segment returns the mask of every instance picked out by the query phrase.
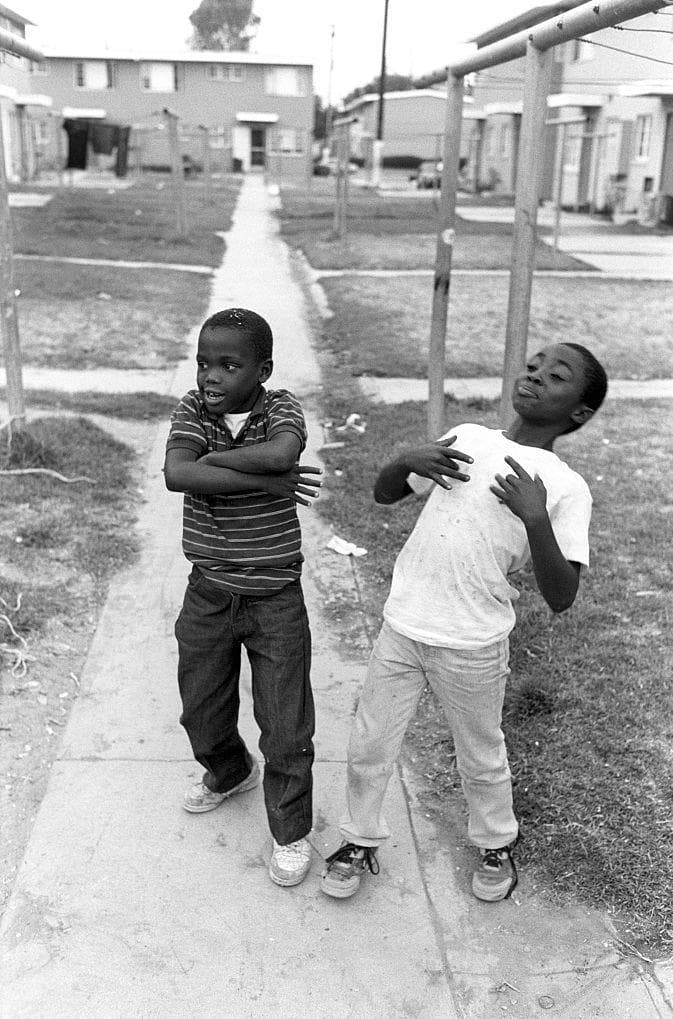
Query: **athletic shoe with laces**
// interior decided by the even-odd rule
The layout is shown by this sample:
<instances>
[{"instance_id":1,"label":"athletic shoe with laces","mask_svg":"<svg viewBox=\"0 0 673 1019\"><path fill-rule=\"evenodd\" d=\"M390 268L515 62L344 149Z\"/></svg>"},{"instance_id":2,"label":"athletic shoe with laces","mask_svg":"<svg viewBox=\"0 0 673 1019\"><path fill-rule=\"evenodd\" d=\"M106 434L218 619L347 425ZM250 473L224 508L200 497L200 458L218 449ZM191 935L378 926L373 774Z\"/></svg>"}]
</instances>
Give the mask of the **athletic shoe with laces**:
<instances>
[{"instance_id":1,"label":"athletic shoe with laces","mask_svg":"<svg viewBox=\"0 0 673 1019\"><path fill-rule=\"evenodd\" d=\"M184 794L183 807L186 811L194 813L206 812L216 809L227 799L236 794L245 792L257 786L260 780L260 770L256 760L249 774L242 782L227 791L222 793L212 791L202 782L194 785Z\"/></svg>"},{"instance_id":2,"label":"athletic shoe with laces","mask_svg":"<svg viewBox=\"0 0 673 1019\"><path fill-rule=\"evenodd\" d=\"M358 891L363 874L368 870L374 875L379 874L379 867L374 847L361 846L353 843L344 842L338 850L327 858L321 880L321 890L327 895L338 898L349 898Z\"/></svg>"},{"instance_id":3,"label":"athletic shoe with laces","mask_svg":"<svg viewBox=\"0 0 673 1019\"><path fill-rule=\"evenodd\" d=\"M515 843L496 849L479 849L480 859L478 866L474 872L472 882L472 890L475 896L482 901L493 902L505 899L511 894L518 882L518 876L512 853Z\"/></svg>"},{"instance_id":4,"label":"athletic shoe with laces","mask_svg":"<svg viewBox=\"0 0 673 1019\"><path fill-rule=\"evenodd\" d=\"M303 838L286 845L279 845L274 838L273 843L273 851L269 867L269 875L272 881L278 885L285 887L293 886L302 882L311 867L311 847L307 839Z\"/></svg>"}]
</instances>

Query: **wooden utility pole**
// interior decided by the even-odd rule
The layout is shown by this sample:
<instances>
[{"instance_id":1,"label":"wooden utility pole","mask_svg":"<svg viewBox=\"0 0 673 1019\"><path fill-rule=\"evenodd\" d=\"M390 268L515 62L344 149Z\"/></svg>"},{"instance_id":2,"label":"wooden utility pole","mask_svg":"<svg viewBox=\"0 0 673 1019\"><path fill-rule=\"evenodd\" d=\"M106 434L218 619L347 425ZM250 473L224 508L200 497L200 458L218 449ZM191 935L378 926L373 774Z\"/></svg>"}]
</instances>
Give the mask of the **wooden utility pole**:
<instances>
[{"instance_id":1,"label":"wooden utility pole","mask_svg":"<svg viewBox=\"0 0 673 1019\"><path fill-rule=\"evenodd\" d=\"M438 439L444 431L444 398L445 350L452 258L455 235L455 214L463 108L464 80L448 74L447 97L440 207L436 247L436 254L428 367L428 435L430 439Z\"/></svg>"},{"instance_id":2,"label":"wooden utility pole","mask_svg":"<svg viewBox=\"0 0 673 1019\"><path fill-rule=\"evenodd\" d=\"M202 132L203 148L203 171L206 197L209 202L212 197L211 151L210 147L209 128L203 125L199 125L199 131Z\"/></svg>"},{"instance_id":3,"label":"wooden utility pole","mask_svg":"<svg viewBox=\"0 0 673 1019\"><path fill-rule=\"evenodd\" d=\"M378 95L377 122L376 138L373 142L371 184L375 187L379 187L382 162L383 148L384 107L386 79L386 58L387 36L388 14L389 0L384 0L384 12L381 57L380 73Z\"/></svg>"},{"instance_id":4,"label":"wooden utility pole","mask_svg":"<svg viewBox=\"0 0 673 1019\"><path fill-rule=\"evenodd\" d=\"M177 228L178 235L183 239L187 233L187 217L184 175L178 132L178 116L164 107L163 113L164 119L168 132L173 182L176 202Z\"/></svg>"}]
</instances>

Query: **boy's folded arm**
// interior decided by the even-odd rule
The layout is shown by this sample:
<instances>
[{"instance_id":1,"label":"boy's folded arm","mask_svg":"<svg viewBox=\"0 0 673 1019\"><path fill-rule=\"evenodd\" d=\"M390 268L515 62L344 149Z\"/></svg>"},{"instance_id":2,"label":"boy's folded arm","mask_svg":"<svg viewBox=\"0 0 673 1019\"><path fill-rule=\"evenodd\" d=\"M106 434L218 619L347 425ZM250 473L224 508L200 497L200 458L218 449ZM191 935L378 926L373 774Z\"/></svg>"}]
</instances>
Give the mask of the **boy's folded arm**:
<instances>
[{"instance_id":1,"label":"boy's folded arm","mask_svg":"<svg viewBox=\"0 0 673 1019\"><path fill-rule=\"evenodd\" d=\"M171 491L177 491L204 494L223 494L259 490L264 490L264 480L262 476L237 470L213 466L203 462L205 458L199 459L197 451L186 447L178 447L167 450L164 467L165 481L167 488Z\"/></svg>"},{"instance_id":2,"label":"boy's folded arm","mask_svg":"<svg viewBox=\"0 0 673 1019\"><path fill-rule=\"evenodd\" d=\"M281 431L264 442L242 446L218 452L209 452L199 462L205 466L221 468L252 474L282 473L292 468L298 460L301 450L301 441L297 433L290 431Z\"/></svg>"},{"instance_id":3,"label":"boy's folded arm","mask_svg":"<svg viewBox=\"0 0 673 1019\"><path fill-rule=\"evenodd\" d=\"M526 528L534 572L539 590L549 607L555 612L562 612L571 607L575 599L579 587L580 571L580 564L565 558L555 537L549 517L546 514L533 522L527 524Z\"/></svg>"}]
</instances>

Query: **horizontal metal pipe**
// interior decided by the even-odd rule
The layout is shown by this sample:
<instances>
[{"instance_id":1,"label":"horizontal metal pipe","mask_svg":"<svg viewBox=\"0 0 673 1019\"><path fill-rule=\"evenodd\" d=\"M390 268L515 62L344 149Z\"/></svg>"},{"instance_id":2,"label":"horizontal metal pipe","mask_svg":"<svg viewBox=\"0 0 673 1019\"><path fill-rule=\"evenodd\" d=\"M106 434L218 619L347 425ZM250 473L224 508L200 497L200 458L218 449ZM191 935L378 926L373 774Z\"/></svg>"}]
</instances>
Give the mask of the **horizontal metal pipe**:
<instances>
[{"instance_id":1,"label":"horizontal metal pipe","mask_svg":"<svg viewBox=\"0 0 673 1019\"><path fill-rule=\"evenodd\" d=\"M541 51L610 26L633 19L670 5L670 0L596 0L546 20L537 25L482 48L465 58L449 66L448 71L457 78L500 64L524 57L528 41ZM423 78L425 86L446 80L447 72L445 68Z\"/></svg>"},{"instance_id":2,"label":"horizontal metal pipe","mask_svg":"<svg viewBox=\"0 0 673 1019\"><path fill-rule=\"evenodd\" d=\"M37 62L44 60L44 54L28 44L24 39L3 29L0 29L0 50L8 52L18 56L22 56Z\"/></svg>"}]
</instances>

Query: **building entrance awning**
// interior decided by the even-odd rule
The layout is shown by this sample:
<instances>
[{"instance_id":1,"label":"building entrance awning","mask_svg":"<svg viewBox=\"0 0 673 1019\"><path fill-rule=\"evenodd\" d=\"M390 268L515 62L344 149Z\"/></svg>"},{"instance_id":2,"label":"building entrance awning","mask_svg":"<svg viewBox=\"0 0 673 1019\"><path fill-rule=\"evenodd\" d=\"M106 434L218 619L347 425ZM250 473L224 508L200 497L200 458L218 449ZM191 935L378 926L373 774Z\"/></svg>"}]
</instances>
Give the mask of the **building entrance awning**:
<instances>
[{"instance_id":1,"label":"building entrance awning","mask_svg":"<svg viewBox=\"0 0 673 1019\"><path fill-rule=\"evenodd\" d=\"M263 123L270 124L277 123L279 119L279 115L275 113L241 112L236 114L237 123Z\"/></svg>"},{"instance_id":2,"label":"building entrance awning","mask_svg":"<svg viewBox=\"0 0 673 1019\"><path fill-rule=\"evenodd\" d=\"M669 98L673 97L673 81L656 81L648 80L629 83L621 86L618 91L621 96L630 97L650 97Z\"/></svg>"}]
</instances>

